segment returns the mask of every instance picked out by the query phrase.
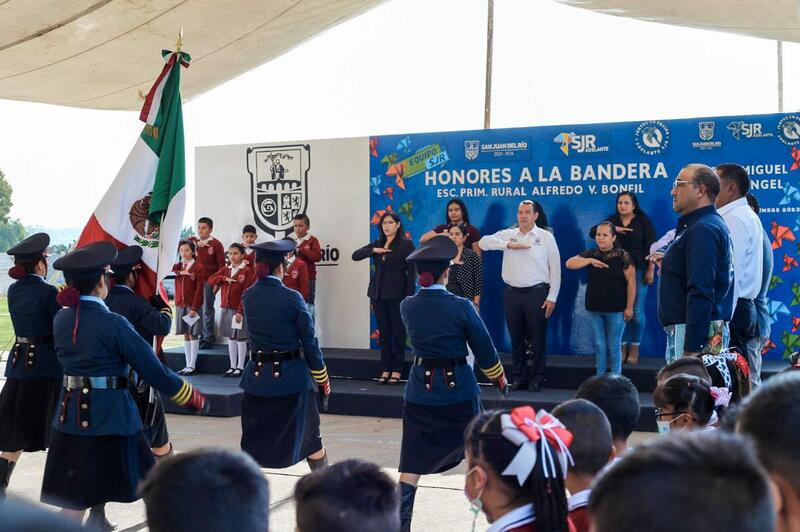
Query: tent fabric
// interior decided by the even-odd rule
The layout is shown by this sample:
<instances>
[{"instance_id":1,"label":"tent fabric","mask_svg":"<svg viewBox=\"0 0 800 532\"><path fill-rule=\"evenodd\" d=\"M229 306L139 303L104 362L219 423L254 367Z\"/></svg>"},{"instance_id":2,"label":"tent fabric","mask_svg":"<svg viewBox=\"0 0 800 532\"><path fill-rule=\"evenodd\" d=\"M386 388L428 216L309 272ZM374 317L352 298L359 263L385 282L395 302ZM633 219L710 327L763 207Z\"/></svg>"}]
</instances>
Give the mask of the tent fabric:
<instances>
[{"instance_id":1,"label":"tent fabric","mask_svg":"<svg viewBox=\"0 0 800 532\"><path fill-rule=\"evenodd\" d=\"M560 3L606 14L674 25L733 33L774 40L800 42L800 1L796 0L555 0Z\"/></svg>"},{"instance_id":2,"label":"tent fabric","mask_svg":"<svg viewBox=\"0 0 800 532\"><path fill-rule=\"evenodd\" d=\"M0 0L0 98L38 102L86 108L124 110L139 110L142 105L141 94L149 90L162 66L160 49L174 49L179 29L184 28L184 49L193 55L191 74L185 76L180 90L185 101L276 57L331 27L368 10L386 0L114 0L73 0L58 2L47 0Z\"/></svg>"}]
</instances>

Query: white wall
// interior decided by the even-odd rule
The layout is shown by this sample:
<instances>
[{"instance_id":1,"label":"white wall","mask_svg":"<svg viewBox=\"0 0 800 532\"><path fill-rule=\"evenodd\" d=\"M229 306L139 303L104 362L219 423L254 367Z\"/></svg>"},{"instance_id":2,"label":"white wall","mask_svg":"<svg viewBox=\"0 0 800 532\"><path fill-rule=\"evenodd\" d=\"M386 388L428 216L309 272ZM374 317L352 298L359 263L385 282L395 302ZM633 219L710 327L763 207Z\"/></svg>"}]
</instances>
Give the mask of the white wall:
<instances>
[{"instance_id":1,"label":"white wall","mask_svg":"<svg viewBox=\"0 0 800 532\"><path fill-rule=\"evenodd\" d=\"M214 221L214 235L226 245L241 241L241 228L246 224L257 225L251 205L251 179L247 163L247 148L293 145L308 145L310 162L307 174L306 214L311 218L311 233L319 239L324 253L327 249L332 256L318 264L316 307L318 339L323 347L348 348L369 348L369 313L366 293L369 276L369 261L354 262L350 259L351 251L369 242L369 158L368 139L364 138L262 143L221 146L197 147L195 154L195 211L197 217L208 216ZM296 179L298 171L294 161L286 161L289 171L285 179ZM259 227L259 242L267 238L267 233Z\"/></svg>"}]
</instances>

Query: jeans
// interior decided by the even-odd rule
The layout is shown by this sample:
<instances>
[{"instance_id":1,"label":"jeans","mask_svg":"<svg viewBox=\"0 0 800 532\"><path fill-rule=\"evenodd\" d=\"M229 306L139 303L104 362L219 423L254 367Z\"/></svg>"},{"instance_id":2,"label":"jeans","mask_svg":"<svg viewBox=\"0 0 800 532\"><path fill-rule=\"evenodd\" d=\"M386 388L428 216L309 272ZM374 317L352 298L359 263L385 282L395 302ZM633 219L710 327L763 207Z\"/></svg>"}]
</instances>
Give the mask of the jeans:
<instances>
[{"instance_id":1,"label":"jeans","mask_svg":"<svg viewBox=\"0 0 800 532\"><path fill-rule=\"evenodd\" d=\"M213 285L205 282L203 289L204 296L202 309L201 311L203 327L201 338L201 340L214 344L216 339L214 327L215 323L215 307L214 307L216 296L213 290Z\"/></svg>"},{"instance_id":2,"label":"jeans","mask_svg":"<svg viewBox=\"0 0 800 532\"><path fill-rule=\"evenodd\" d=\"M591 327L593 331L596 362L596 375L605 375L607 366L611 366L611 374L621 375L621 356L620 339L622 335L624 324L623 312L596 312L590 311L589 313Z\"/></svg>"},{"instance_id":3,"label":"jeans","mask_svg":"<svg viewBox=\"0 0 800 532\"><path fill-rule=\"evenodd\" d=\"M633 318L625 324L621 340L621 344L640 344L641 342L645 323L644 306L649 286L643 283L644 275L646 271L636 269L636 291L633 309Z\"/></svg>"},{"instance_id":4,"label":"jeans","mask_svg":"<svg viewBox=\"0 0 800 532\"><path fill-rule=\"evenodd\" d=\"M762 350L770 338L758 336L747 341L746 346L746 356L750 369L750 380L752 390L754 390L761 385Z\"/></svg>"}]
</instances>

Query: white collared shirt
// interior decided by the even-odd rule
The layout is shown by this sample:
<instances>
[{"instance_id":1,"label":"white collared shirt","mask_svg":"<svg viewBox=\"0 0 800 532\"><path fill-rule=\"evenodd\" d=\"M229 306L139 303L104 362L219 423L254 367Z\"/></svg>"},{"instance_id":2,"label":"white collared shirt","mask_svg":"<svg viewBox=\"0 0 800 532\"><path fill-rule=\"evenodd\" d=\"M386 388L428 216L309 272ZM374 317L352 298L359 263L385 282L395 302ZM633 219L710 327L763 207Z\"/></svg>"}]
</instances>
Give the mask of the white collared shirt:
<instances>
[{"instance_id":1,"label":"white collared shirt","mask_svg":"<svg viewBox=\"0 0 800 532\"><path fill-rule=\"evenodd\" d=\"M99 304L106 308L107 308L107 306L102 298L97 297L95 296L85 295L81 295L80 298L81 301L91 301Z\"/></svg>"},{"instance_id":2,"label":"white collared shirt","mask_svg":"<svg viewBox=\"0 0 800 532\"><path fill-rule=\"evenodd\" d=\"M761 286L763 263L762 237L764 230L758 215L749 207L746 198L740 198L716 210L725 221L730 233L733 247L734 291L734 303L737 298L754 299L758 296Z\"/></svg>"},{"instance_id":3,"label":"white collared shirt","mask_svg":"<svg viewBox=\"0 0 800 532\"><path fill-rule=\"evenodd\" d=\"M188 271L192 266L195 262L195 261L193 258L191 261L187 262L182 262L182 268L184 271Z\"/></svg>"},{"instance_id":4,"label":"white collared shirt","mask_svg":"<svg viewBox=\"0 0 800 532\"><path fill-rule=\"evenodd\" d=\"M312 235L309 231L304 237L300 238L295 234L297 233L292 233L289 235L295 242L299 244L299 243L304 242L311 238Z\"/></svg>"},{"instance_id":5,"label":"white collared shirt","mask_svg":"<svg viewBox=\"0 0 800 532\"><path fill-rule=\"evenodd\" d=\"M244 263L240 263L240 265L236 267L232 264L229 266L230 272L230 278L234 278L236 274L240 269L244 267Z\"/></svg>"},{"instance_id":6,"label":"white collared shirt","mask_svg":"<svg viewBox=\"0 0 800 532\"><path fill-rule=\"evenodd\" d=\"M578 492L570 496L568 500L568 511L571 512L577 509L588 505L589 499L591 493L591 489L587 489Z\"/></svg>"},{"instance_id":7,"label":"white collared shirt","mask_svg":"<svg viewBox=\"0 0 800 532\"><path fill-rule=\"evenodd\" d=\"M535 516L533 504L528 504L517 508L507 513L495 521L486 532L502 532L507 530L511 530L532 522L535 520Z\"/></svg>"},{"instance_id":8,"label":"white collared shirt","mask_svg":"<svg viewBox=\"0 0 800 532\"><path fill-rule=\"evenodd\" d=\"M559 292L561 280L561 269L560 256L553 234L534 225L532 230L524 235L519 228L506 229L481 238L478 245L483 251L496 250L504 251L502 267L502 280L511 287L523 288L545 283L550 285L547 300L555 303ZM512 241L531 245L526 249L510 249L506 246Z\"/></svg>"}]
</instances>

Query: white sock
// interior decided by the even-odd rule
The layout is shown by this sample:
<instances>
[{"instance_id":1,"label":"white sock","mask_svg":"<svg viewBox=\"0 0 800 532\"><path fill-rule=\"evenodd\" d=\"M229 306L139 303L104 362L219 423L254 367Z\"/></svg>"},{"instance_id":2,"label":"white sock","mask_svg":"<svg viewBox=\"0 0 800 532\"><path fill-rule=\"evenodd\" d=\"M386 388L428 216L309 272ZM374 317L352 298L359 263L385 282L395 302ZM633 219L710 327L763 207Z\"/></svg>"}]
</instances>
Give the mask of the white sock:
<instances>
[{"instance_id":1,"label":"white sock","mask_svg":"<svg viewBox=\"0 0 800 532\"><path fill-rule=\"evenodd\" d=\"M191 346L191 340L184 340L185 365L185 369L189 367L190 366L191 354L192 347Z\"/></svg>"},{"instance_id":2,"label":"white sock","mask_svg":"<svg viewBox=\"0 0 800 532\"><path fill-rule=\"evenodd\" d=\"M238 360L236 368L243 370L245 366L245 361L247 356L248 350L248 346L247 341L237 341L238 355Z\"/></svg>"},{"instance_id":3,"label":"white sock","mask_svg":"<svg viewBox=\"0 0 800 532\"><path fill-rule=\"evenodd\" d=\"M236 368L237 354L237 342L233 339L228 339L228 348L229 354L230 368Z\"/></svg>"},{"instance_id":4,"label":"white sock","mask_svg":"<svg viewBox=\"0 0 800 532\"><path fill-rule=\"evenodd\" d=\"M189 341L190 345L190 359L186 362L188 363L188 367L192 368L196 368L195 364L198 356L199 346L199 339L193 339Z\"/></svg>"}]
</instances>

